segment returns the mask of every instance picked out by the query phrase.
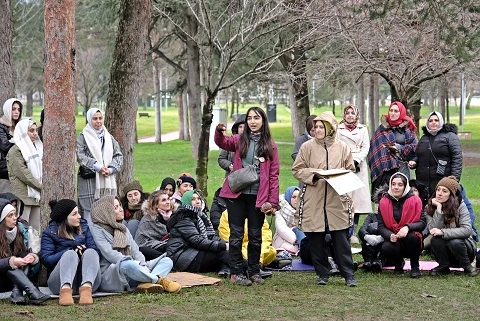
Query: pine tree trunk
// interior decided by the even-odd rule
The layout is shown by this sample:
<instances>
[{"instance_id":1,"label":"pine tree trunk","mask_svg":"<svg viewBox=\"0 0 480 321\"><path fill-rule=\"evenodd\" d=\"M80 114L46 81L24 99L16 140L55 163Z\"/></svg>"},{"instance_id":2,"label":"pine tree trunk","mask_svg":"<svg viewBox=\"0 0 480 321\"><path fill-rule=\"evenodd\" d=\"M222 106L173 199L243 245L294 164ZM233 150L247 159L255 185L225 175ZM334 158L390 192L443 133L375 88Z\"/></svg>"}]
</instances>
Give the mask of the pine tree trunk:
<instances>
[{"instance_id":1,"label":"pine tree trunk","mask_svg":"<svg viewBox=\"0 0 480 321\"><path fill-rule=\"evenodd\" d=\"M139 83L140 71L146 59L148 26L151 18L152 0L122 0L120 6L120 19L110 76L109 89L106 106L105 126L118 142L123 154L123 168L117 175L117 184L119 192L123 185L133 179L133 152L135 137L136 114L138 107Z\"/></svg>"},{"instance_id":2,"label":"pine tree trunk","mask_svg":"<svg viewBox=\"0 0 480 321\"><path fill-rule=\"evenodd\" d=\"M45 57L44 80L45 104L45 118L43 130L44 143L43 166L43 186L41 204L41 223L43 228L48 225L50 211L48 204L49 200L66 198L75 199L75 183L76 179L75 170L76 159L75 152L75 73L76 65L75 54L76 50L75 31L75 0L58 1L44 0L44 49Z\"/></svg>"},{"instance_id":3,"label":"pine tree trunk","mask_svg":"<svg viewBox=\"0 0 480 321\"><path fill-rule=\"evenodd\" d=\"M13 69L13 36L12 13L12 9L10 5L11 0L0 0L0 53L0 101L1 107L6 100L15 96L14 70ZM3 115L3 110L0 110L0 115Z\"/></svg>"},{"instance_id":4,"label":"pine tree trunk","mask_svg":"<svg viewBox=\"0 0 480 321\"><path fill-rule=\"evenodd\" d=\"M30 117L34 116L33 115L33 89L29 89L26 93L26 97L25 112L25 116ZM36 120L39 121L39 119Z\"/></svg>"},{"instance_id":5,"label":"pine tree trunk","mask_svg":"<svg viewBox=\"0 0 480 321\"><path fill-rule=\"evenodd\" d=\"M359 122L363 124L367 124L366 120L367 114L366 116L365 99L365 92L364 77L363 75L359 77L357 90L358 94L357 105L359 112Z\"/></svg>"}]
</instances>

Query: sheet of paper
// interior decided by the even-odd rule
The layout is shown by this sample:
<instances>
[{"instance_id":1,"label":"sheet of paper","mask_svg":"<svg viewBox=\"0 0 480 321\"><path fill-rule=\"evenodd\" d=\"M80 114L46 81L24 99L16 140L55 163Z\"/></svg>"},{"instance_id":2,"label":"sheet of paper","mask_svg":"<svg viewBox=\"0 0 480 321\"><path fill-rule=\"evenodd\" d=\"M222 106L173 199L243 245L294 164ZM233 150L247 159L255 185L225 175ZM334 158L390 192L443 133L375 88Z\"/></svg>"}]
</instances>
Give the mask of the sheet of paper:
<instances>
[{"instance_id":1,"label":"sheet of paper","mask_svg":"<svg viewBox=\"0 0 480 321\"><path fill-rule=\"evenodd\" d=\"M348 170L337 169L335 170L329 170L327 171L323 170L315 171L319 174L323 176L327 183L331 185L339 195L342 195L365 186L363 182L352 172Z\"/></svg>"}]
</instances>

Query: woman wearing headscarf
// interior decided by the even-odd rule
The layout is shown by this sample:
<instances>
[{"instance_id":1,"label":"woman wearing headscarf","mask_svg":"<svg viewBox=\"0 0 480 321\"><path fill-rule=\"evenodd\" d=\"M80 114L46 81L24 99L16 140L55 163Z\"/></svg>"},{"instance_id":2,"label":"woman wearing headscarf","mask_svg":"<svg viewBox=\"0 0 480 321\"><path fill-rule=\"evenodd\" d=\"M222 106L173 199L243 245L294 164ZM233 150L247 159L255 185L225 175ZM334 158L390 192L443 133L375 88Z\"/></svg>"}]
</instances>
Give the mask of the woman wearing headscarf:
<instances>
[{"instance_id":1,"label":"woman wearing headscarf","mask_svg":"<svg viewBox=\"0 0 480 321\"><path fill-rule=\"evenodd\" d=\"M0 193L10 192L11 190L7 166L6 157L10 149L14 145L13 136L16 125L21 119L23 106L19 99L15 98L10 98L3 104L3 115L0 119Z\"/></svg>"},{"instance_id":2,"label":"woman wearing headscarf","mask_svg":"<svg viewBox=\"0 0 480 321\"><path fill-rule=\"evenodd\" d=\"M100 290L110 292L118 292L129 291L133 289L141 293L160 293L165 292L176 293L181 290L181 284L170 280L166 277L171 270L173 265L172 260L164 255L150 261L146 261L144 256L139 250L139 248L126 226L122 223L124 214L121 204L118 198L110 195L102 197L92 204L91 216L93 224L91 231L98 249L101 253L100 266L102 277L102 281L100 286Z\"/></svg>"},{"instance_id":3,"label":"woman wearing headscarf","mask_svg":"<svg viewBox=\"0 0 480 321\"><path fill-rule=\"evenodd\" d=\"M369 188L369 184L368 167L366 162L366 158L370 147L370 142L367 127L364 125L359 123L359 111L357 107L353 105L347 105L344 109L344 117L338 126L337 137L339 140L343 141L350 147L354 161L356 171L355 173L365 186L352 192L352 196L355 206L354 224L351 233L351 243L359 243L357 236L355 235L359 221L360 214L367 214L372 211L371 200L371 196Z\"/></svg>"},{"instance_id":4,"label":"woman wearing headscarf","mask_svg":"<svg viewBox=\"0 0 480 321\"><path fill-rule=\"evenodd\" d=\"M332 186L314 172L320 170L343 169L355 171L352 154L349 147L344 142L337 139L336 134L338 124L332 112L328 111L315 118L315 138L304 143L300 149L292 168L293 177L304 183L300 197L300 203L296 213L296 221L297 227L305 233L309 240L311 247L311 254L315 271L318 277L317 284L324 285L328 283L330 272L325 236L330 233L336 262L347 286L353 287L358 285L354 277L354 268L348 232L353 223L353 210L351 197L347 194L339 195Z\"/></svg>"},{"instance_id":5,"label":"woman wearing headscarf","mask_svg":"<svg viewBox=\"0 0 480 321\"><path fill-rule=\"evenodd\" d=\"M449 123L445 124L442 115L438 112L434 111L428 115L426 125L422 127L423 134L418 143L415 153L415 157L408 163L409 167L416 169L416 179L421 183L428 187L428 194L434 194L437 183L443 178L452 175L456 177L457 181L460 181L463 160L461 146L457 136L458 130L457 125Z\"/></svg>"},{"instance_id":6,"label":"woman wearing headscarf","mask_svg":"<svg viewBox=\"0 0 480 321\"><path fill-rule=\"evenodd\" d=\"M169 198L171 198L174 194L176 190L176 184L174 179L170 177L167 177L163 179L160 186L155 189L157 190L161 190L165 191L168 195Z\"/></svg>"},{"instance_id":7,"label":"woman wearing headscarf","mask_svg":"<svg viewBox=\"0 0 480 321\"><path fill-rule=\"evenodd\" d=\"M99 253L86 220L81 218L75 200L62 199L57 201L52 199L49 203L51 208L50 221L47 227L42 233L41 256L42 261L48 270L48 286L52 293L59 295L59 304L65 306L74 304L72 293L78 293L80 297L79 304L84 305L93 304L92 292L96 291L100 286L101 278L99 260Z\"/></svg>"},{"instance_id":8,"label":"woman wearing headscarf","mask_svg":"<svg viewBox=\"0 0 480 321\"><path fill-rule=\"evenodd\" d=\"M90 108L87 113L87 124L77 138L76 147L77 160L80 166L77 180L78 206L82 217L91 222L90 212L91 204L97 199L105 195L117 195L116 173L120 171L123 164L123 156L118 143L110 134L103 124L103 114L98 108Z\"/></svg>"},{"instance_id":9,"label":"woman wearing headscarf","mask_svg":"<svg viewBox=\"0 0 480 321\"><path fill-rule=\"evenodd\" d=\"M408 161L413 159L417 142L416 134L415 132L417 128L411 118L407 116L405 105L398 101L393 101L390 106L387 114L382 116L380 125L376 130L374 135L370 141L370 148L368 154L368 163L370 170L372 185L372 195L377 189L383 185L388 185L391 176L395 173L399 171L405 174L409 180L410 175L410 171L407 165Z\"/></svg>"},{"instance_id":10,"label":"woman wearing headscarf","mask_svg":"<svg viewBox=\"0 0 480 321\"><path fill-rule=\"evenodd\" d=\"M15 128L14 135L15 146L11 148L7 156L7 162L12 193L18 197L24 205L23 212L20 217L28 222L35 230L40 231L40 203L42 184L42 170L43 144L39 138L35 121L28 119L24 119L19 122Z\"/></svg>"},{"instance_id":11,"label":"woman wearing headscarf","mask_svg":"<svg viewBox=\"0 0 480 321\"><path fill-rule=\"evenodd\" d=\"M299 249L295 233L291 229L295 227L294 218L295 212L298 206L299 200L300 188L296 186L289 186L286 190L284 195L280 195L280 210L277 211L275 215L275 233L272 244L277 249L281 248L295 255L298 253Z\"/></svg>"},{"instance_id":12,"label":"woman wearing headscarf","mask_svg":"<svg viewBox=\"0 0 480 321\"><path fill-rule=\"evenodd\" d=\"M423 211L421 199L412 193L408 179L403 173L396 173L391 176L389 185L384 187L383 191L378 190L377 195L379 196L378 219L378 232L384 240L382 247L382 252L386 259L393 261L395 265L394 274L403 274L404 257L409 257L411 266L410 277L415 278L421 277L419 266L419 259L422 248L422 232L426 226L426 219Z\"/></svg>"}]
</instances>

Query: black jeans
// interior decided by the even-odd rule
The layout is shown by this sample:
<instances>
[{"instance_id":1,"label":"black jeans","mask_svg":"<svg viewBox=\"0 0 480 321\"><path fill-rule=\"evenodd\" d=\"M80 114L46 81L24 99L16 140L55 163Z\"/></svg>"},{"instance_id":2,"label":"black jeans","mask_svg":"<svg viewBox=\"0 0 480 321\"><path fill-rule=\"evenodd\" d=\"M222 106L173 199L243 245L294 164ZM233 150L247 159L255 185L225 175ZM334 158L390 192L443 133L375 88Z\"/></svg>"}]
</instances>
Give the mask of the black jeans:
<instances>
[{"instance_id":1,"label":"black jeans","mask_svg":"<svg viewBox=\"0 0 480 321\"><path fill-rule=\"evenodd\" d=\"M418 264L420 255L422 250L422 239L413 232L408 232L406 237L400 239L395 242L390 242L390 240L385 240L382 246L382 252L386 260L391 259L394 263L396 267L400 267L403 261L403 257L409 257L412 265Z\"/></svg>"},{"instance_id":2,"label":"black jeans","mask_svg":"<svg viewBox=\"0 0 480 321\"><path fill-rule=\"evenodd\" d=\"M464 267L468 265L474 260L475 252L466 245L466 239L452 239L446 240L441 237L433 237L431 241L431 250L433 255L435 259L439 264L439 266L443 268L450 267Z\"/></svg>"},{"instance_id":3,"label":"black jeans","mask_svg":"<svg viewBox=\"0 0 480 321\"><path fill-rule=\"evenodd\" d=\"M211 272L217 272L221 270L219 269L225 268L229 266L229 256L227 251L211 252L213 251L200 251L197 255L192 263L185 271L186 272L200 273Z\"/></svg>"},{"instance_id":4,"label":"black jeans","mask_svg":"<svg viewBox=\"0 0 480 321\"><path fill-rule=\"evenodd\" d=\"M163 254L163 252L162 252L150 247L139 247L140 252L145 256L146 261L149 261L155 259Z\"/></svg>"},{"instance_id":5,"label":"black jeans","mask_svg":"<svg viewBox=\"0 0 480 321\"><path fill-rule=\"evenodd\" d=\"M248 255L248 274L251 276L260 273L260 260L262 237L262 228L265 218L265 214L261 212L259 208L256 208L256 195L245 194L241 194L237 199L227 199L227 206L230 232L229 243L229 261L232 275L243 274L242 241L243 243L245 220L248 220L247 226L248 232L248 245L247 249Z\"/></svg>"},{"instance_id":6,"label":"black jeans","mask_svg":"<svg viewBox=\"0 0 480 321\"><path fill-rule=\"evenodd\" d=\"M342 275L345 279L349 279L353 278L354 274L353 257L352 259L351 248L348 235L348 229L336 231L330 231L333 253L332 254L339 269ZM309 240L311 255L316 274L321 278L328 278L331 267L328 261L328 254L325 237L327 232L305 232Z\"/></svg>"}]
</instances>

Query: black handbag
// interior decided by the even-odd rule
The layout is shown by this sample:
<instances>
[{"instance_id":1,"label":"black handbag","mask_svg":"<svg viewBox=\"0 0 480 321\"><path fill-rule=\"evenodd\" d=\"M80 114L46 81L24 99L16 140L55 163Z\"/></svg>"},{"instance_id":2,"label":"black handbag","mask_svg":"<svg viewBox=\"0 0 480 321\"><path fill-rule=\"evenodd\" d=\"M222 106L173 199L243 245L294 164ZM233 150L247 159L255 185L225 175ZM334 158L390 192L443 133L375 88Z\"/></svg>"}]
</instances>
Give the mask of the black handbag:
<instances>
[{"instance_id":1,"label":"black handbag","mask_svg":"<svg viewBox=\"0 0 480 321\"><path fill-rule=\"evenodd\" d=\"M94 178L96 176L96 172L91 170L88 168L84 166L80 166L79 169L79 174L82 178L87 179Z\"/></svg>"}]
</instances>

